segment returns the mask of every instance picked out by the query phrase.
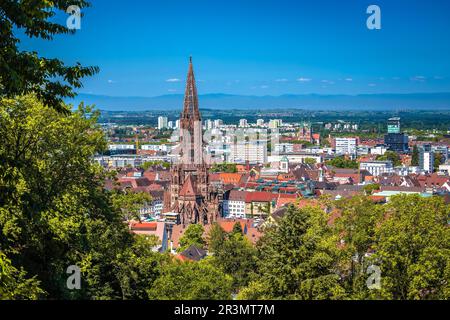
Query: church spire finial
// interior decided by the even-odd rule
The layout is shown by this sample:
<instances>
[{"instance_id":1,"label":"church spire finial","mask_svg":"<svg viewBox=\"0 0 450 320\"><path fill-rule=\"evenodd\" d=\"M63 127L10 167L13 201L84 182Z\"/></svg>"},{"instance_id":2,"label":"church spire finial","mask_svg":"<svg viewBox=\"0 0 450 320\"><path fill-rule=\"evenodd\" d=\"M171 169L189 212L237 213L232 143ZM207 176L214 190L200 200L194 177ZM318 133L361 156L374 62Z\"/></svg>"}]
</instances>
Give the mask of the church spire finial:
<instances>
[{"instance_id":1,"label":"church spire finial","mask_svg":"<svg viewBox=\"0 0 450 320\"><path fill-rule=\"evenodd\" d=\"M180 118L190 118L195 121L201 121L198 104L198 99L193 68L192 60L192 56L190 56L190 60L187 77L184 101L183 111Z\"/></svg>"}]
</instances>

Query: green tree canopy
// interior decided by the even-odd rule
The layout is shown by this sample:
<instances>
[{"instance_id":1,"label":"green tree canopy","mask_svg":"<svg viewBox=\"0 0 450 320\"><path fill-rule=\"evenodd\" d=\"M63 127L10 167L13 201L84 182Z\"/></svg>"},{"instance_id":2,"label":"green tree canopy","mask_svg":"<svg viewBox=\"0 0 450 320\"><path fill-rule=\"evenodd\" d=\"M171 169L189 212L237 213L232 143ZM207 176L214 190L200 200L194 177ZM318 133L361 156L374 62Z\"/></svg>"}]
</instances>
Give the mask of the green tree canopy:
<instances>
[{"instance_id":1,"label":"green tree canopy","mask_svg":"<svg viewBox=\"0 0 450 320\"><path fill-rule=\"evenodd\" d=\"M98 113L87 107L81 106L77 111L64 116L52 108L46 107L32 95L13 99L0 99L0 249L9 257L12 266L28 277L38 280L29 289L32 294L36 283L52 299L88 298L93 299L112 299L126 296L123 292L120 266L117 262L119 256L134 245L134 239L123 222L123 214L113 205L110 193L105 190L103 170L92 162L91 158L95 153L104 149L106 145L103 134L97 127L96 122ZM78 265L82 273L81 290L70 290L66 287L67 269L71 265Z\"/></svg>"},{"instance_id":2,"label":"green tree canopy","mask_svg":"<svg viewBox=\"0 0 450 320\"><path fill-rule=\"evenodd\" d=\"M291 205L284 216L279 220L277 225L268 228L262 238L258 247L258 274L256 280L250 284L250 288L254 288L258 290L260 298L251 293L250 298L303 299L336 299L345 297L345 289L341 286L338 273L336 269L337 253L337 244L330 241L331 229L328 225L326 213L318 207L307 207L299 209ZM241 297L248 297L249 290L245 290Z\"/></svg>"},{"instance_id":3,"label":"green tree canopy","mask_svg":"<svg viewBox=\"0 0 450 320\"><path fill-rule=\"evenodd\" d=\"M89 3L83 0L33 1L1 0L0 5L0 23L1 27L0 38L0 96L12 97L33 92L45 105L68 112L63 103L63 98L75 96L74 89L82 87L81 78L98 73L98 67L83 67L79 62L72 66L66 66L61 60L54 58L47 58L39 56L37 52L20 51L18 45L20 41L16 34L19 30L23 30L24 34L31 38L40 38L46 40L52 40L55 35L75 33L73 29L69 29L66 25L56 23L54 17L57 12L66 12L69 6L75 5L82 9L88 7Z\"/></svg>"},{"instance_id":4,"label":"green tree canopy","mask_svg":"<svg viewBox=\"0 0 450 320\"><path fill-rule=\"evenodd\" d=\"M399 166L402 164L400 158L400 157L396 152L392 151L386 151L384 155L381 155L377 156L376 160L385 161L392 161L393 165L395 166Z\"/></svg>"},{"instance_id":5,"label":"green tree canopy","mask_svg":"<svg viewBox=\"0 0 450 320\"><path fill-rule=\"evenodd\" d=\"M199 262L185 262L175 261L165 267L160 277L155 281L153 285L148 291L148 296L151 299L166 300L192 300L190 299L212 300L231 299L232 287L232 281L231 277L225 274L210 263L208 259L204 259Z\"/></svg>"},{"instance_id":6,"label":"green tree canopy","mask_svg":"<svg viewBox=\"0 0 450 320\"><path fill-rule=\"evenodd\" d=\"M179 246L178 251L181 252L183 251L192 245L194 245L200 248L204 248L206 244L206 242L204 238L203 237L204 229L202 225L200 224L190 224L186 229L184 233L180 239L179 240Z\"/></svg>"},{"instance_id":7,"label":"green tree canopy","mask_svg":"<svg viewBox=\"0 0 450 320\"><path fill-rule=\"evenodd\" d=\"M357 161L351 160L349 160L343 157L337 157L335 158L330 160L326 162L327 164L335 167L338 168L358 169L359 165Z\"/></svg>"}]
</instances>

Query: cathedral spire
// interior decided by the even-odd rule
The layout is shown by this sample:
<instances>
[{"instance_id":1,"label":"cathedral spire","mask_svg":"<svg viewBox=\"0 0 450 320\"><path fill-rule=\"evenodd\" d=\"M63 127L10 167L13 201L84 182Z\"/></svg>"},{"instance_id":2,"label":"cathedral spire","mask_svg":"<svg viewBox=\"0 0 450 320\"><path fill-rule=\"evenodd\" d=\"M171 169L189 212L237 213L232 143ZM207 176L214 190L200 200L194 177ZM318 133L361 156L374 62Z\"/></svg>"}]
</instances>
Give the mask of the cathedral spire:
<instances>
[{"instance_id":1,"label":"cathedral spire","mask_svg":"<svg viewBox=\"0 0 450 320\"><path fill-rule=\"evenodd\" d=\"M190 119L196 121L201 121L200 113L199 111L197 91L196 87L194 74L192 60L192 56L189 59L189 66L186 85L183 110L181 116L182 119Z\"/></svg>"}]
</instances>

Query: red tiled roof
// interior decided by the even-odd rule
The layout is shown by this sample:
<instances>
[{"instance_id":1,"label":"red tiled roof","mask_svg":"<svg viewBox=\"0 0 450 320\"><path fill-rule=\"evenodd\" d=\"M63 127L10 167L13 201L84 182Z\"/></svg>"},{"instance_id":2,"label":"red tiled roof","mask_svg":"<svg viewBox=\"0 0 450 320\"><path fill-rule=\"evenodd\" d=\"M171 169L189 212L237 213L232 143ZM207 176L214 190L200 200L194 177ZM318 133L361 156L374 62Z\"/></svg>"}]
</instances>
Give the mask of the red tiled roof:
<instances>
[{"instance_id":1,"label":"red tiled roof","mask_svg":"<svg viewBox=\"0 0 450 320\"><path fill-rule=\"evenodd\" d=\"M255 191L257 192L248 192L246 196L246 202L269 202L277 199L278 195L279 194L276 194L268 192L261 192Z\"/></svg>"},{"instance_id":2,"label":"red tiled roof","mask_svg":"<svg viewBox=\"0 0 450 320\"><path fill-rule=\"evenodd\" d=\"M155 231L157 228L157 223L155 222L145 222L143 223L137 223L131 224L131 230L148 231Z\"/></svg>"}]
</instances>

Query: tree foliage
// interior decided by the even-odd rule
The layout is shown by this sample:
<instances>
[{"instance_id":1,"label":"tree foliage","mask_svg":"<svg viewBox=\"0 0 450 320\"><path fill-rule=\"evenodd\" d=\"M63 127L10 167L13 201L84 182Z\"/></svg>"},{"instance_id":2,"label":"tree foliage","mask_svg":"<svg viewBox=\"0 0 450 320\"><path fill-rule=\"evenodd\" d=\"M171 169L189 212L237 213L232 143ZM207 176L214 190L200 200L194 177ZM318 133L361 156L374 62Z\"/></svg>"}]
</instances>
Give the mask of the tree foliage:
<instances>
[{"instance_id":1,"label":"tree foliage","mask_svg":"<svg viewBox=\"0 0 450 320\"><path fill-rule=\"evenodd\" d=\"M183 262L175 261L165 267L160 277L155 281L153 285L148 291L148 296L150 299L167 300L190 300L194 299L203 300L210 300L231 299L232 287L232 280L230 276L225 274L221 271L212 265L208 259L204 259L199 262Z\"/></svg>"},{"instance_id":2,"label":"tree foliage","mask_svg":"<svg viewBox=\"0 0 450 320\"><path fill-rule=\"evenodd\" d=\"M252 298L293 299L336 299L344 297L345 292L339 281L339 276L336 269L337 245L330 240L331 229L327 224L326 214L319 207L308 207L297 209L291 205L284 216L277 225L269 228L264 235L258 249L258 277L250 286L259 288L261 297L252 296Z\"/></svg>"},{"instance_id":3,"label":"tree foliage","mask_svg":"<svg viewBox=\"0 0 450 320\"><path fill-rule=\"evenodd\" d=\"M62 98L75 96L74 89L82 87L81 78L98 73L98 67L83 67L79 62L72 66L67 66L60 59L42 57L36 52L19 51L18 45L20 41L16 34L20 28L29 38L39 38L45 40L52 40L55 35L62 34L69 34L75 32L64 25L56 23L53 18L57 12L65 12L69 6L75 5L82 9L90 5L85 0L30 1L2 0L0 4L0 96L12 97L33 92L46 105L61 111L67 111Z\"/></svg>"},{"instance_id":4,"label":"tree foliage","mask_svg":"<svg viewBox=\"0 0 450 320\"><path fill-rule=\"evenodd\" d=\"M335 158L330 160L326 162L327 164L337 168L344 168L353 169L357 169L359 166L357 161L347 159L343 157L337 157Z\"/></svg>"},{"instance_id":5,"label":"tree foliage","mask_svg":"<svg viewBox=\"0 0 450 320\"><path fill-rule=\"evenodd\" d=\"M237 291L248 284L256 268L256 250L246 237L243 235L241 225L237 222L231 232L227 233L217 224L213 225L210 230L208 237L208 248L212 255L211 263L225 273L231 276L233 280L233 289Z\"/></svg>"},{"instance_id":6,"label":"tree foliage","mask_svg":"<svg viewBox=\"0 0 450 320\"><path fill-rule=\"evenodd\" d=\"M123 279L123 267L130 269L135 260L124 262L119 257L134 257L126 251L134 246L134 239L123 220L122 212L114 205L110 193L103 188L104 178L103 170L90 159L95 153L104 149L106 144L102 133L96 126L97 113L88 107L80 106L78 111L65 115L45 106L32 95L11 99L0 99L0 249L9 257L12 266L20 272L20 278L24 275L37 281L30 283L30 293L37 292L34 288L38 285L40 289L53 299L71 299L75 298L110 299L126 297ZM81 290L70 290L66 287L67 269L71 265L78 265L82 273ZM141 251L144 261L149 251Z\"/></svg>"},{"instance_id":7,"label":"tree foliage","mask_svg":"<svg viewBox=\"0 0 450 320\"><path fill-rule=\"evenodd\" d=\"M200 248L204 248L206 243L205 239L203 237L204 229L202 225L200 224L192 224L187 227L187 228L183 235L179 240L179 246L178 251L181 252L185 250L192 245L194 245Z\"/></svg>"}]
</instances>

